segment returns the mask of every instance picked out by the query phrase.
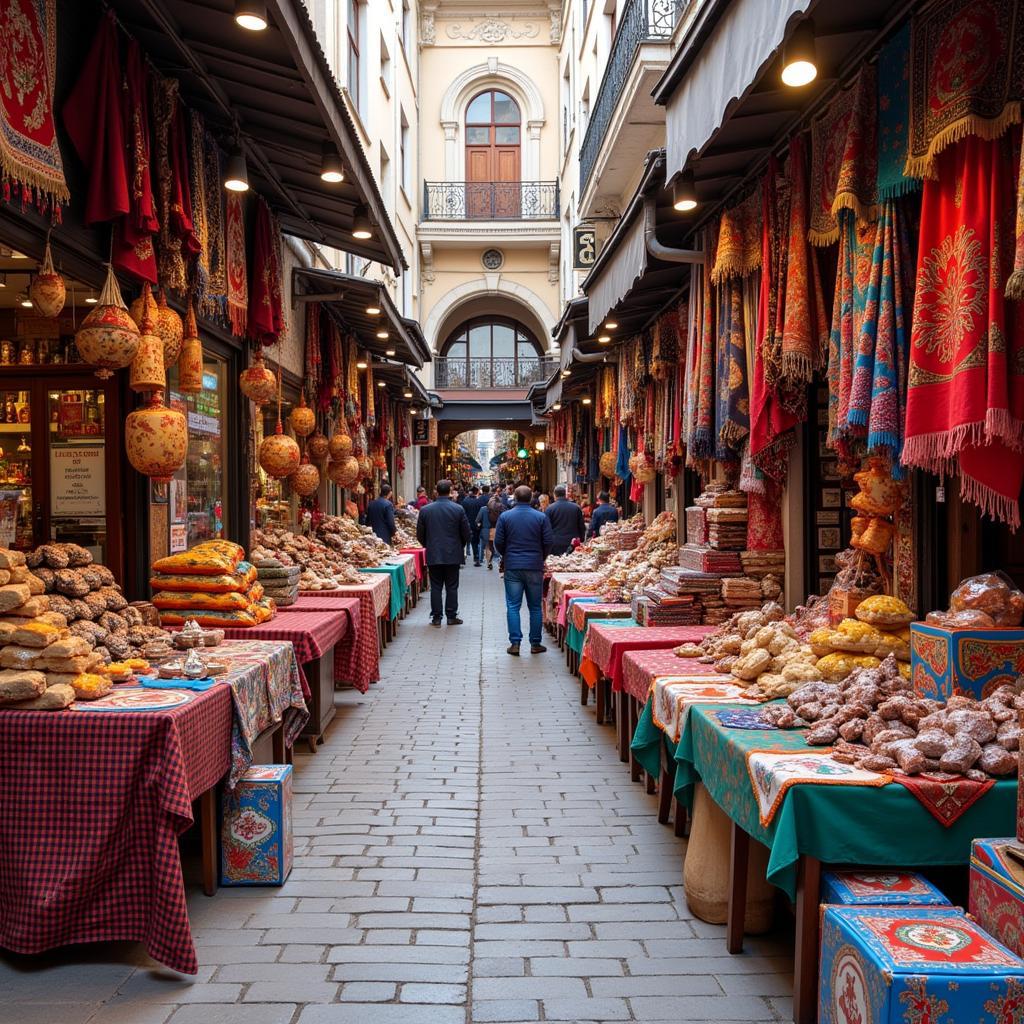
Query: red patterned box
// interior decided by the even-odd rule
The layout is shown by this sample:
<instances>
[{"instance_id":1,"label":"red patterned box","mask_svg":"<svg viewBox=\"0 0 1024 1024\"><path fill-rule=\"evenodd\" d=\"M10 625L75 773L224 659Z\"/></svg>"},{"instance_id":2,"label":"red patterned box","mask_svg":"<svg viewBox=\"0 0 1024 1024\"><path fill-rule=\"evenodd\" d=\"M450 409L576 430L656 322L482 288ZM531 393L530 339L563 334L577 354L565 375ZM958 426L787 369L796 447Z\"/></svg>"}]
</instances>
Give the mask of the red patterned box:
<instances>
[{"instance_id":1,"label":"red patterned box","mask_svg":"<svg viewBox=\"0 0 1024 1024\"><path fill-rule=\"evenodd\" d=\"M945 700L956 694L982 698L1002 685L1015 682L1018 675L1024 673L1024 629L952 629L916 622L911 624L911 669L914 688L922 696Z\"/></svg>"},{"instance_id":2,"label":"red patterned box","mask_svg":"<svg viewBox=\"0 0 1024 1024\"><path fill-rule=\"evenodd\" d=\"M970 884L969 907L971 915L992 935L1017 954L1024 956L1024 865L1009 854L1007 850L1017 850L1024 856L1024 848L1012 838L1004 839L978 839L973 842L970 866Z\"/></svg>"},{"instance_id":3,"label":"red patterned box","mask_svg":"<svg viewBox=\"0 0 1024 1024\"><path fill-rule=\"evenodd\" d=\"M224 793L221 828L221 884L227 886L262 885L283 885L291 871L294 854L292 822L292 767L288 765L259 765L248 768L233 791Z\"/></svg>"}]
</instances>

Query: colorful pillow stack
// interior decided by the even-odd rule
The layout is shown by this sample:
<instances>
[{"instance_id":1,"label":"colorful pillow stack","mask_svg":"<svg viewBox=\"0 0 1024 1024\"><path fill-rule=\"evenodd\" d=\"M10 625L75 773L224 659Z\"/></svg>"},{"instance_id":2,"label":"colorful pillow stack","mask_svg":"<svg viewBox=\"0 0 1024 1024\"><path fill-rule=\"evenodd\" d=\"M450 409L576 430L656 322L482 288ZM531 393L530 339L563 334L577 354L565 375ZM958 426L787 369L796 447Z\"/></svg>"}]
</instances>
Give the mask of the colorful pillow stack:
<instances>
[{"instance_id":1,"label":"colorful pillow stack","mask_svg":"<svg viewBox=\"0 0 1024 1024\"><path fill-rule=\"evenodd\" d=\"M271 619L277 610L274 599L264 596L263 586L258 582L256 568L244 560L244 549L232 542L216 540L201 543L187 551L160 559L153 566L154 573L150 581L154 594L152 603L160 612L162 625L182 625L190 619L209 627L250 627Z\"/></svg>"},{"instance_id":2,"label":"colorful pillow stack","mask_svg":"<svg viewBox=\"0 0 1024 1024\"><path fill-rule=\"evenodd\" d=\"M257 579L264 589L265 595L273 600L278 607L285 607L293 604L298 600L299 584L302 568L298 565L286 566L276 558L263 558L256 561Z\"/></svg>"}]
</instances>

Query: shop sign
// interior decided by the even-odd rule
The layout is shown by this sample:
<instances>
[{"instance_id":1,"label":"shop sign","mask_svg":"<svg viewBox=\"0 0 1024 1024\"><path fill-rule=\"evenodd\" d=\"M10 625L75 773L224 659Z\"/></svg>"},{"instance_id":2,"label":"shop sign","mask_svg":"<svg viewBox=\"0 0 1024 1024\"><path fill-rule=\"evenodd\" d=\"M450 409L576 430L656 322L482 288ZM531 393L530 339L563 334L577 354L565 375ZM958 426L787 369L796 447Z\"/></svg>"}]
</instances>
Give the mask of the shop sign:
<instances>
[{"instance_id":1,"label":"shop sign","mask_svg":"<svg viewBox=\"0 0 1024 1024\"><path fill-rule=\"evenodd\" d=\"M175 523L170 525L170 536L169 545L170 553L178 553L187 550L187 525Z\"/></svg>"},{"instance_id":2,"label":"shop sign","mask_svg":"<svg viewBox=\"0 0 1024 1024\"><path fill-rule=\"evenodd\" d=\"M202 375L202 385L204 390L209 391L217 391L218 387L218 378L216 374L204 372Z\"/></svg>"},{"instance_id":3,"label":"shop sign","mask_svg":"<svg viewBox=\"0 0 1024 1024\"><path fill-rule=\"evenodd\" d=\"M197 433L218 436L220 435L220 420L202 413L194 412L190 410L187 415L188 426L189 430Z\"/></svg>"},{"instance_id":4,"label":"shop sign","mask_svg":"<svg viewBox=\"0 0 1024 1024\"><path fill-rule=\"evenodd\" d=\"M592 268L596 260L597 252L596 229L584 226L578 226L573 229L573 270L588 270Z\"/></svg>"},{"instance_id":5,"label":"shop sign","mask_svg":"<svg viewBox=\"0 0 1024 1024\"><path fill-rule=\"evenodd\" d=\"M413 445L427 446L437 446L438 442L438 433L437 420L433 419L428 420L414 419L412 422L412 441Z\"/></svg>"},{"instance_id":6,"label":"shop sign","mask_svg":"<svg viewBox=\"0 0 1024 1024\"><path fill-rule=\"evenodd\" d=\"M72 445L50 444L50 469L51 513L54 517L104 516L106 512L105 467L105 445Z\"/></svg>"}]
</instances>

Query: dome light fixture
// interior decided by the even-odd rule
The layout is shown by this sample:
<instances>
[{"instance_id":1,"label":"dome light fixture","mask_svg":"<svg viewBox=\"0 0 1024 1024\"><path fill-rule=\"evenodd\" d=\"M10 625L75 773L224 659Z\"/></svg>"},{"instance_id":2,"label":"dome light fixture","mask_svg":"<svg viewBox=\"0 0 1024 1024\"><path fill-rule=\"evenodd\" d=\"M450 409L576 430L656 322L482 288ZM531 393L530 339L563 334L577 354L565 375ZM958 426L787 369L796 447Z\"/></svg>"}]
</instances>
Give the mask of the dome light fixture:
<instances>
[{"instance_id":1,"label":"dome light fixture","mask_svg":"<svg viewBox=\"0 0 1024 1024\"><path fill-rule=\"evenodd\" d=\"M344 181L344 171L341 159L335 146L330 143L324 143L322 153L320 177L324 182L334 184Z\"/></svg>"},{"instance_id":2,"label":"dome light fixture","mask_svg":"<svg viewBox=\"0 0 1024 1024\"><path fill-rule=\"evenodd\" d=\"M589 405L592 403L592 399L588 396L581 399L583 405Z\"/></svg>"},{"instance_id":3,"label":"dome light fixture","mask_svg":"<svg viewBox=\"0 0 1024 1024\"><path fill-rule=\"evenodd\" d=\"M605 330L610 331L617 329L619 326L618 322L611 320L607 320L604 325Z\"/></svg>"},{"instance_id":4,"label":"dome light fixture","mask_svg":"<svg viewBox=\"0 0 1024 1024\"><path fill-rule=\"evenodd\" d=\"M413 391L409 388L407 386L403 392L403 397L406 399L413 399Z\"/></svg>"},{"instance_id":5,"label":"dome light fixture","mask_svg":"<svg viewBox=\"0 0 1024 1024\"><path fill-rule=\"evenodd\" d=\"M536 451L541 452L545 451L546 447L546 443L543 441L537 441L535 445Z\"/></svg>"},{"instance_id":6,"label":"dome light fixture","mask_svg":"<svg viewBox=\"0 0 1024 1024\"><path fill-rule=\"evenodd\" d=\"M227 162L224 182L224 186L227 190L240 193L249 190L246 160L240 145L236 143L231 152Z\"/></svg>"},{"instance_id":7,"label":"dome light fixture","mask_svg":"<svg viewBox=\"0 0 1024 1024\"><path fill-rule=\"evenodd\" d=\"M98 303L98 298L94 295L90 295L85 298L84 302L90 305L94 305Z\"/></svg>"},{"instance_id":8,"label":"dome light fixture","mask_svg":"<svg viewBox=\"0 0 1024 1024\"><path fill-rule=\"evenodd\" d=\"M389 348L385 350L385 356L389 357L394 357L396 354L396 350L393 348Z\"/></svg>"},{"instance_id":9,"label":"dome light fixture","mask_svg":"<svg viewBox=\"0 0 1024 1024\"><path fill-rule=\"evenodd\" d=\"M28 309L33 308L33 303L26 290L19 294L19 303L21 307Z\"/></svg>"},{"instance_id":10,"label":"dome light fixture","mask_svg":"<svg viewBox=\"0 0 1024 1024\"><path fill-rule=\"evenodd\" d=\"M369 218L368 218L365 206L360 206L355 209L353 219L352 238L359 240L367 240L373 237L373 233Z\"/></svg>"},{"instance_id":11,"label":"dome light fixture","mask_svg":"<svg viewBox=\"0 0 1024 1024\"><path fill-rule=\"evenodd\" d=\"M793 34L783 47L783 65L781 76L783 83L792 88L798 88L806 85L815 80L818 73L814 27L812 19L806 18L798 24Z\"/></svg>"},{"instance_id":12,"label":"dome light fixture","mask_svg":"<svg viewBox=\"0 0 1024 1024\"><path fill-rule=\"evenodd\" d=\"M386 381L382 380L378 380L380 381L377 381L377 387L382 388L386 387Z\"/></svg>"},{"instance_id":13,"label":"dome light fixture","mask_svg":"<svg viewBox=\"0 0 1024 1024\"><path fill-rule=\"evenodd\" d=\"M673 187L673 208L680 212L689 212L695 209L698 204L695 188L694 176L692 170L685 170L677 179Z\"/></svg>"},{"instance_id":14,"label":"dome light fixture","mask_svg":"<svg viewBox=\"0 0 1024 1024\"><path fill-rule=\"evenodd\" d=\"M381 314L382 310L380 306L376 304L372 304L367 306L365 311L367 315L372 316L378 316Z\"/></svg>"},{"instance_id":15,"label":"dome light fixture","mask_svg":"<svg viewBox=\"0 0 1024 1024\"><path fill-rule=\"evenodd\" d=\"M251 31L264 31L268 26L266 3L262 0L236 0L234 17L237 24L244 29Z\"/></svg>"},{"instance_id":16,"label":"dome light fixture","mask_svg":"<svg viewBox=\"0 0 1024 1024\"><path fill-rule=\"evenodd\" d=\"M359 359L356 364L357 369L363 370L367 369L367 363L365 359Z\"/></svg>"},{"instance_id":17,"label":"dome light fixture","mask_svg":"<svg viewBox=\"0 0 1024 1024\"><path fill-rule=\"evenodd\" d=\"M560 402L556 402L551 405L552 410L557 412L561 410L562 406Z\"/></svg>"},{"instance_id":18,"label":"dome light fixture","mask_svg":"<svg viewBox=\"0 0 1024 1024\"><path fill-rule=\"evenodd\" d=\"M597 340L599 344L609 344L612 340L610 334L602 334L598 336Z\"/></svg>"}]
</instances>

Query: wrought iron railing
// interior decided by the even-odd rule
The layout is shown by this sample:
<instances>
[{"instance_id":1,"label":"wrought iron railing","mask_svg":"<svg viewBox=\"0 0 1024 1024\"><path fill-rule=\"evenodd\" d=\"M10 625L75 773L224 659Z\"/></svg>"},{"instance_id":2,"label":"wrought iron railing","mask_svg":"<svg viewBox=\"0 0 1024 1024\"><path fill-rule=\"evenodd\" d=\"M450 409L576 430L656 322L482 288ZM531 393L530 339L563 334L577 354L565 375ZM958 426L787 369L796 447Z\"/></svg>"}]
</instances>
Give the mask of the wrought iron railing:
<instances>
[{"instance_id":1,"label":"wrought iron railing","mask_svg":"<svg viewBox=\"0 0 1024 1024\"><path fill-rule=\"evenodd\" d=\"M667 41L672 35L680 16L693 0L627 0L611 49L608 62L592 109L588 126L580 149L580 193L585 190L604 142L616 107L640 46L646 42Z\"/></svg>"},{"instance_id":2,"label":"wrought iron railing","mask_svg":"<svg viewBox=\"0 0 1024 1024\"><path fill-rule=\"evenodd\" d=\"M513 389L524 388L547 379L557 366L557 360L543 358L539 357L452 358L446 357L435 358L432 362L434 369L434 387L442 389Z\"/></svg>"},{"instance_id":3,"label":"wrought iron railing","mask_svg":"<svg viewBox=\"0 0 1024 1024\"><path fill-rule=\"evenodd\" d=\"M423 207L425 220L522 220L559 219L559 183L554 181L488 182L430 182L424 181Z\"/></svg>"}]
</instances>

